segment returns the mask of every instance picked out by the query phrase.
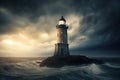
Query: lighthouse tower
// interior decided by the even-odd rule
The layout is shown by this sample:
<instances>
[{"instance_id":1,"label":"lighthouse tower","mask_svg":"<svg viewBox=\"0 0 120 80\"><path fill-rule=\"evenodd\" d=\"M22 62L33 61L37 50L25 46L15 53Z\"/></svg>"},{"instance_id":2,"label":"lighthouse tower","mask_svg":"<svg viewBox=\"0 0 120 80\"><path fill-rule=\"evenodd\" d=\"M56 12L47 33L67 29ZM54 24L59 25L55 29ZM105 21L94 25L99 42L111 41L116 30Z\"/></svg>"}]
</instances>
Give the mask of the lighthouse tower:
<instances>
[{"instance_id":1,"label":"lighthouse tower","mask_svg":"<svg viewBox=\"0 0 120 80\"><path fill-rule=\"evenodd\" d=\"M67 36L67 32L68 26L66 25L66 21L63 17L62 15L61 18L60 17L58 25L56 25L57 33L57 43L55 45L55 51L54 56L68 56L69 54L69 48Z\"/></svg>"}]
</instances>

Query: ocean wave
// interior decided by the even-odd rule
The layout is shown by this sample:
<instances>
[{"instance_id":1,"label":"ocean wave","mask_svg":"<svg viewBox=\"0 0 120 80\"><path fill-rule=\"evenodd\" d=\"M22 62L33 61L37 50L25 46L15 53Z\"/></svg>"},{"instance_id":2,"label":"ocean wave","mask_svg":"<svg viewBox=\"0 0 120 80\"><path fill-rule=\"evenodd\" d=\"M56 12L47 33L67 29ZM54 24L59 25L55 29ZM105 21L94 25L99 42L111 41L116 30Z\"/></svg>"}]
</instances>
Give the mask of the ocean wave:
<instances>
[{"instance_id":1,"label":"ocean wave","mask_svg":"<svg viewBox=\"0 0 120 80\"><path fill-rule=\"evenodd\" d=\"M9 80L7 79L12 80L118 80L116 79L115 79L114 75L111 74L113 73L114 74L118 74L119 72L120 68L119 70L117 70L118 72L116 72L115 67L111 67L110 65L106 64L101 65L95 64L84 65L76 66L65 66L61 68L53 68L43 67L39 67L39 65L38 60L31 60L33 61L28 61L12 63L5 63L0 65L0 80ZM119 78L118 76L120 75L117 75L117 78ZM111 72L112 70L112 73L110 73ZM108 76L105 76L106 75Z\"/></svg>"},{"instance_id":2,"label":"ocean wave","mask_svg":"<svg viewBox=\"0 0 120 80\"><path fill-rule=\"evenodd\" d=\"M110 63L105 63L106 66L113 68L119 68L120 70L120 63L119 65L115 65L114 63L114 65Z\"/></svg>"}]
</instances>

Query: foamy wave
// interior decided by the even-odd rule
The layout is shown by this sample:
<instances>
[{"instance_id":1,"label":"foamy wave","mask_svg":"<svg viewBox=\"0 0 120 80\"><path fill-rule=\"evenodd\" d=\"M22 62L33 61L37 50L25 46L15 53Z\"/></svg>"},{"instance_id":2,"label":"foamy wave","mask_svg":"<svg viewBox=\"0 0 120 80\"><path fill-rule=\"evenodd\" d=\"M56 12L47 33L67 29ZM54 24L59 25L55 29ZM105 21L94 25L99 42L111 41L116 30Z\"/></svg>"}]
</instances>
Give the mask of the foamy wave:
<instances>
[{"instance_id":1,"label":"foamy wave","mask_svg":"<svg viewBox=\"0 0 120 80\"><path fill-rule=\"evenodd\" d=\"M105 65L112 68L120 68L120 65L113 65L109 63L105 63L104 65Z\"/></svg>"},{"instance_id":2,"label":"foamy wave","mask_svg":"<svg viewBox=\"0 0 120 80\"><path fill-rule=\"evenodd\" d=\"M83 70L89 73L98 74L104 73L104 72L100 67L99 65L94 64L90 64L90 65L82 67Z\"/></svg>"},{"instance_id":3,"label":"foamy wave","mask_svg":"<svg viewBox=\"0 0 120 80\"><path fill-rule=\"evenodd\" d=\"M39 67L39 63L38 62L37 64L38 60L32 60L30 61L21 62L13 63L9 63L0 65L0 71L0 75L2 74L2 75L9 76L8 78L5 77L3 76L0 76L0 78L0 80L1 80L1 77L2 77L6 78L5 80L9 80L7 79L10 77L14 76L12 77L19 77L19 76L23 78L21 80L89 80L87 79L92 80L112 80L112 78L99 76L103 73L110 75L106 72L108 71L109 73L109 70L107 66L103 65L91 64L87 65L75 66L65 66L61 68L53 68L43 67ZM19 80L18 78L14 78L16 79L11 79L14 80ZM110 69L111 71L111 68Z\"/></svg>"}]
</instances>

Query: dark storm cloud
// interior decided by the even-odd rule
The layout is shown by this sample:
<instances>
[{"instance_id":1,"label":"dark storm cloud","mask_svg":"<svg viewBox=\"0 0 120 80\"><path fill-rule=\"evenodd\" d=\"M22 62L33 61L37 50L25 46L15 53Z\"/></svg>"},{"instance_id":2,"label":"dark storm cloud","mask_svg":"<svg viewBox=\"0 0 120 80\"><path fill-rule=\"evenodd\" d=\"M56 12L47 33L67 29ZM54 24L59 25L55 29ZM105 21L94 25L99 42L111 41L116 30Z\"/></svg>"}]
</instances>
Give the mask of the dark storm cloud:
<instances>
[{"instance_id":1,"label":"dark storm cloud","mask_svg":"<svg viewBox=\"0 0 120 80\"><path fill-rule=\"evenodd\" d=\"M49 15L54 15L59 13L66 14L69 10L69 12L72 11L68 9L70 8L69 4L71 1L70 2L62 0L54 0L56 1L52 0L10 0L12 1L6 0L1 0L0 6L8 9L15 14L24 16L29 17L35 18L36 17L48 14Z\"/></svg>"},{"instance_id":2,"label":"dark storm cloud","mask_svg":"<svg viewBox=\"0 0 120 80\"><path fill-rule=\"evenodd\" d=\"M88 11L84 16L85 16L83 22L82 20L81 28L82 26L82 30L80 30L82 34L89 35L89 37L94 39L95 38L99 38L97 39L102 38L100 39L102 43L97 46L98 48L96 49L100 49L100 48L104 49L109 48L109 50L111 49L115 49L119 50L120 48L120 35L119 37L120 31L120 23L119 25L120 17L120 7L119 5L120 1L118 0L111 0L107 1L107 0L106 1L88 0L91 1L87 6L91 9L89 9L89 13ZM95 31L89 32L89 30L90 30L92 29ZM94 49L96 47L95 45ZM91 46L90 50L92 48Z\"/></svg>"},{"instance_id":3,"label":"dark storm cloud","mask_svg":"<svg viewBox=\"0 0 120 80\"><path fill-rule=\"evenodd\" d=\"M48 1L42 0L34 0L36 1L32 0L10 0L12 1L6 0L1 0L0 3L0 33L14 32L12 31L15 29L14 24L17 24L13 22L17 21L16 20L15 21L16 17L21 17L19 18L23 17L29 19L29 22L30 20L33 24L34 23L39 20L38 19L38 18L43 16L46 15L52 16L53 15L59 15L57 14L62 15L60 14L64 15L71 12L71 10L69 10L70 6L68 4L70 3L67 1L58 1L46 0ZM17 25L16 27L18 27Z\"/></svg>"},{"instance_id":4,"label":"dark storm cloud","mask_svg":"<svg viewBox=\"0 0 120 80\"><path fill-rule=\"evenodd\" d=\"M73 13L83 16L83 20L80 23L79 34L74 35L76 36L69 37L71 38L69 39L74 41L75 37L78 37L78 35L83 35L88 37L90 39L86 42L89 44L84 47L85 49L87 46L87 49L91 47L92 48L98 47L101 48L116 48L120 49L120 35L119 37L120 31L120 8L119 3L120 5L120 0L1 0L0 3L0 8L3 9L8 10L8 12L4 12L3 10L0 10L0 33L6 33L7 31L10 32L6 29L12 29L14 28L9 25L14 21L14 18L12 16L23 16L27 18L32 22L35 23L39 16L48 15L48 16L57 15L65 15L65 16L71 13ZM79 45L78 48L79 50ZM94 43L96 44L93 44Z\"/></svg>"},{"instance_id":5,"label":"dark storm cloud","mask_svg":"<svg viewBox=\"0 0 120 80\"><path fill-rule=\"evenodd\" d=\"M85 46L85 49L101 49L103 50L107 48L108 50L112 49L116 49L119 50L120 48L120 35L119 37L120 31L120 14L119 16L120 12L120 5L119 7L120 1L118 0L103 0L105 1L101 0L77 0L72 4L76 5L75 7L76 11L79 11L76 13L80 13L79 14L84 16L83 20L82 21L81 23L80 21L80 26L79 30L80 34L84 35L89 37L89 41L88 39L87 43L89 45ZM77 49L81 49L83 48L79 48ZM94 44L95 43L97 44Z\"/></svg>"}]
</instances>

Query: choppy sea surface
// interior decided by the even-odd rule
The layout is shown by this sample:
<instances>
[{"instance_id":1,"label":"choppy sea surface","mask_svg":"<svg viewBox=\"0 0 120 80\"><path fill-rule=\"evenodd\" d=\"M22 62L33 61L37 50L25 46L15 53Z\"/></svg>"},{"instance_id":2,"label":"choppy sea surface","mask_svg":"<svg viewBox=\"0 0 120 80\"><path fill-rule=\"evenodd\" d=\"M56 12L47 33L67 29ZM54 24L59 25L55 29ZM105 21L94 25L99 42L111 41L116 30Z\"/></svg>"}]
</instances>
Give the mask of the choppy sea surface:
<instances>
[{"instance_id":1,"label":"choppy sea surface","mask_svg":"<svg viewBox=\"0 0 120 80\"><path fill-rule=\"evenodd\" d=\"M53 68L43 67L39 67L40 62L45 58L0 58L0 80L120 80L120 58L96 58L105 61L105 63L103 64L91 64L87 65L73 66L65 66L61 68Z\"/></svg>"}]
</instances>

